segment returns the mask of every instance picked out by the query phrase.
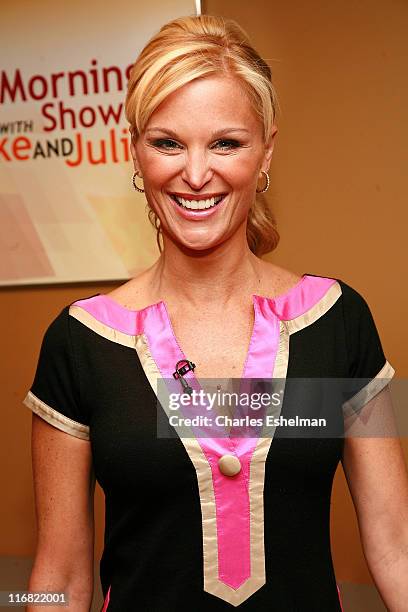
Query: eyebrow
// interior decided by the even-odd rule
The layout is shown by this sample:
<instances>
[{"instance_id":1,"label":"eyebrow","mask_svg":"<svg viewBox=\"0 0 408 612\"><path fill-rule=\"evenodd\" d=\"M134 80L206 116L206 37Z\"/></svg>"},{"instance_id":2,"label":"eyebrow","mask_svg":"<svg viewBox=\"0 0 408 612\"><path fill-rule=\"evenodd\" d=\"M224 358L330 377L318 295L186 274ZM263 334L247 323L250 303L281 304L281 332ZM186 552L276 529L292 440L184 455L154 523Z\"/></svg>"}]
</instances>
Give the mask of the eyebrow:
<instances>
[{"instance_id":1,"label":"eyebrow","mask_svg":"<svg viewBox=\"0 0 408 612\"><path fill-rule=\"evenodd\" d=\"M214 137L220 136L226 133L237 132L241 132L250 133L248 129L243 128L233 127L226 127L211 133L211 138L216 138ZM159 131L167 134L175 138L178 138L177 134L169 128L160 127L156 127L150 128L146 130L146 133Z\"/></svg>"}]
</instances>

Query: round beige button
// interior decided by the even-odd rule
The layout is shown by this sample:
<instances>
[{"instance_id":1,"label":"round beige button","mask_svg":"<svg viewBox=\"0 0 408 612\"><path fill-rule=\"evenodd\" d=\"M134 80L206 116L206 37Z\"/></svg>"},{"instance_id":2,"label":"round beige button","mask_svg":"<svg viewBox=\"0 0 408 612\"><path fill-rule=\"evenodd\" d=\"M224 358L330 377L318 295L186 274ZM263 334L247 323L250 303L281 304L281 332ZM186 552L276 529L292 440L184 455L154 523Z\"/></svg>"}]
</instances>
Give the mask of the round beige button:
<instances>
[{"instance_id":1,"label":"round beige button","mask_svg":"<svg viewBox=\"0 0 408 612\"><path fill-rule=\"evenodd\" d=\"M241 468L241 463L237 456L227 454L220 457L218 461L218 465L221 472L222 473L227 476L234 476L240 472Z\"/></svg>"}]
</instances>

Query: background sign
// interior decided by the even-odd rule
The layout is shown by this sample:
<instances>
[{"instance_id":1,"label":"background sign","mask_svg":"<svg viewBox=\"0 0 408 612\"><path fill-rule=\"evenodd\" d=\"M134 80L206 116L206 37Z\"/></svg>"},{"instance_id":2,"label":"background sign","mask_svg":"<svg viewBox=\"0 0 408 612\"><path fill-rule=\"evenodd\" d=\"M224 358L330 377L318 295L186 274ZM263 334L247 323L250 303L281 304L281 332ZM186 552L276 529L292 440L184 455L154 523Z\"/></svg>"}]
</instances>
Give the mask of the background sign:
<instances>
[{"instance_id":1,"label":"background sign","mask_svg":"<svg viewBox=\"0 0 408 612\"><path fill-rule=\"evenodd\" d=\"M11 285L128 279L152 264L159 254L156 243L155 231L148 220L144 195L134 191L131 181L133 168L129 150L130 138L124 112L124 101L129 70L145 43L166 22L176 17L199 13L199 4L189 0L151 0L147 3L124 0L106 3L76 0L69 3L57 3L46 0L30 3L17 0L3 0L0 75L0 285Z\"/></svg>"}]
</instances>

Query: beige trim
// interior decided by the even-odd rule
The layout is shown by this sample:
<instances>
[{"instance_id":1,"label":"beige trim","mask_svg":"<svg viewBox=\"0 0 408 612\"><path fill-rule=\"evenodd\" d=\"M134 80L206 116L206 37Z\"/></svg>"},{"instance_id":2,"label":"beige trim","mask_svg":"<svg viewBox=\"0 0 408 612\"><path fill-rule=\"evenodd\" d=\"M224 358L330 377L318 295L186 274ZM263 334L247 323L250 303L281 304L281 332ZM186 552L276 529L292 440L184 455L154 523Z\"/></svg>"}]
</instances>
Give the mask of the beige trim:
<instances>
[{"instance_id":1,"label":"beige trim","mask_svg":"<svg viewBox=\"0 0 408 612\"><path fill-rule=\"evenodd\" d=\"M78 438L86 440L90 440L89 430L89 426L84 425L73 420L59 412L45 403L29 391L23 401L23 403L35 413L50 424L63 431Z\"/></svg>"},{"instance_id":2,"label":"beige trim","mask_svg":"<svg viewBox=\"0 0 408 612\"><path fill-rule=\"evenodd\" d=\"M344 418L346 418L357 413L390 382L395 373L394 369L386 359L385 364L375 377L371 380L358 392L355 395L342 405Z\"/></svg>"},{"instance_id":3,"label":"beige trim","mask_svg":"<svg viewBox=\"0 0 408 612\"><path fill-rule=\"evenodd\" d=\"M69 314L89 328L97 333L101 336L107 339L117 343L131 348L135 348L136 336L134 335L129 335L117 330L102 323L84 309L79 306L71 305L69 309Z\"/></svg>"},{"instance_id":4,"label":"beige trim","mask_svg":"<svg viewBox=\"0 0 408 612\"><path fill-rule=\"evenodd\" d=\"M312 324L325 314L334 304L342 294L341 287L337 281L333 284L332 284L324 296L310 309L305 313L291 320L283 321L287 327L290 334L292 334Z\"/></svg>"},{"instance_id":5,"label":"beige trim","mask_svg":"<svg viewBox=\"0 0 408 612\"><path fill-rule=\"evenodd\" d=\"M161 378L161 374L150 352L146 335L145 334L141 334L134 337L135 339L134 345L142 367L157 398L158 394L158 385L157 380ZM162 407L166 409L166 405Z\"/></svg>"},{"instance_id":6,"label":"beige trim","mask_svg":"<svg viewBox=\"0 0 408 612\"><path fill-rule=\"evenodd\" d=\"M282 390L281 400L278 406L268 406L265 417L267 415L275 418L279 418L283 404L289 356L289 345L290 335L287 323L288 322L280 320L280 334L278 348L276 356L274 370L271 379L276 379L280 382L279 390ZM263 437L273 439L276 430L276 426L268 426L265 421L262 431Z\"/></svg>"}]
</instances>

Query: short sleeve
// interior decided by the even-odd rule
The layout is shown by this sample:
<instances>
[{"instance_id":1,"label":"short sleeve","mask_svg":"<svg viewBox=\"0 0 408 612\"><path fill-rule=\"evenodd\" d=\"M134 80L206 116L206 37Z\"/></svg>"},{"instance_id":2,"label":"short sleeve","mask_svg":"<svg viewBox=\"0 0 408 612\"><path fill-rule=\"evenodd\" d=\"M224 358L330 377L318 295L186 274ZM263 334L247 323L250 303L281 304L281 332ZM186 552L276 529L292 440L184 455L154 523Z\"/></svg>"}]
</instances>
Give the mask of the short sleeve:
<instances>
[{"instance_id":1,"label":"short sleeve","mask_svg":"<svg viewBox=\"0 0 408 612\"><path fill-rule=\"evenodd\" d=\"M370 309L365 299L353 288L342 282L343 313L348 365L348 374L352 391L351 395L343 405L345 415L359 412L363 406L382 390L390 381L394 375L395 371L384 355L380 338Z\"/></svg>"},{"instance_id":2,"label":"short sleeve","mask_svg":"<svg viewBox=\"0 0 408 612\"><path fill-rule=\"evenodd\" d=\"M62 310L49 325L43 337L33 383L22 403L50 424L67 433L82 439L89 440L89 424L87 418L81 409L78 379L70 332L69 306L65 306Z\"/></svg>"}]
</instances>

